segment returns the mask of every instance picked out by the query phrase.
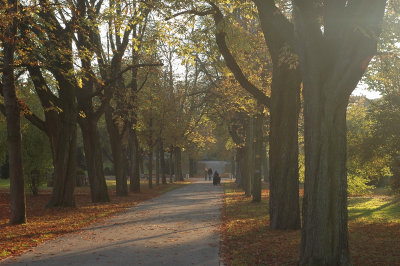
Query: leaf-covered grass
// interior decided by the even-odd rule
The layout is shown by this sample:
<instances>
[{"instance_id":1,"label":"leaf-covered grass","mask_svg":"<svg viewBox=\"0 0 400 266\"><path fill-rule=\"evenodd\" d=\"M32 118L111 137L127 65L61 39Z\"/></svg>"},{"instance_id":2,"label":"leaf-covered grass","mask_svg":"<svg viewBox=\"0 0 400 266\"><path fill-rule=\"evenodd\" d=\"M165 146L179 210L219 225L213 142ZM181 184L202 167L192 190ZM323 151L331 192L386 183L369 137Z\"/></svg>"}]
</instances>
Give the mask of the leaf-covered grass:
<instances>
[{"instance_id":1,"label":"leaf-covered grass","mask_svg":"<svg viewBox=\"0 0 400 266\"><path fill-rule=\"evenodd\" d=\"M10 216L10 201L8 189L0 189L0 260L23 252L30 249L47 240L55 238L63 234L77 231L82 228L116 214L141 202L158 196L164 193L187 184L186 182L155 186L149 190L144 182L141 187L141 193L131 193L126 197L117 197L113 188L109 189L111 199L111 203L99 204L93 204L90 200L89 187L83 187L75 189L76 208L62 208L46 209L45 207L51 195L51 189L41 190L36 197L29 193L26 194L27 210L27 217L28 223L24 225L11 226L7 224Z\"/></svg>"},{"instance_id":2,"label":"leaf-covered grass","mask_svg":"<svg viewBox=\"0 0 400 266\"><path fill-rule=\"evenodd\" d=\"M301 235L300 230L293 231L269 230L268 199L269 192L267 188L263 189L261 203L253 203L250 198L246 198L241 190L235 188L235 183L224 183L225 195L223 212L222 237L222 255L226 265L297 265L299 256L300 240ZM352 261L354 265L400 265L400 198L384 196L369 196L367 197L357 197L349 198L349 241Z\"/></svg>"}]
</instances>

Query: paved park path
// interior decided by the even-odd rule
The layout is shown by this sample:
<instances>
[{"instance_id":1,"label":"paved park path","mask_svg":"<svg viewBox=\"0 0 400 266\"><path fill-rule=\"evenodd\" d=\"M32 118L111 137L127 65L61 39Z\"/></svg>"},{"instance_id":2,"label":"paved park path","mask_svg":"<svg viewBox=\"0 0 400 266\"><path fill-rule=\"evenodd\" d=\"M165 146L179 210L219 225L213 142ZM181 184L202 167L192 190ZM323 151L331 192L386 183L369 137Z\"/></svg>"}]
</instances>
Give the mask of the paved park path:
<instances>
[{"instance_id":1,"label":"paved park path","mask_svg":"<svg viewBox=\"0 0 400 266\"><path fill-rule=\"evenodd\" d=\"M142 265L220 265L219 256L219 239L220 209L222 205L222 188L218 186L213 186L211 182L198 179L197 182L191 184L164 194L159 197L140 204L119 215L97 224L91 226L76 233L66 235L43 244L17 258L6 260L4 265Z\"/></svg>"}]
</instances>

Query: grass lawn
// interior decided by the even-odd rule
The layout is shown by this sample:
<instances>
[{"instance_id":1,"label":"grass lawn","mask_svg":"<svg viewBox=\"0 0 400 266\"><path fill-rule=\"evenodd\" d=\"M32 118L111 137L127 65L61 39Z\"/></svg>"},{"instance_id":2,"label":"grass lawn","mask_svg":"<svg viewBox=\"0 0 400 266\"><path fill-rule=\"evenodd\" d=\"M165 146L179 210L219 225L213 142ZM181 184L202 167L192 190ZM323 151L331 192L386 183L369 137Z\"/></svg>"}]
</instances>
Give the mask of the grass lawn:
<instances>
[{"instance_id":1,"label":"grass lawn","mask_svg":"<svg viewBox=\"0 0 400 266\"><path fill-rule=\"evenodd\" d=\"M225 197L223 212L222 239L222 254L226 265L296 265L299 257L300 240L301 234L299 230L283 231L269 229L268 201L269 190L263 189L261 203L252 203L250 198L246 198L241 190L237 190L234 183L224 183ZM349 197L349 241L352 261L354 265L400 265L400 199L396 197L371 195L364 197Z\"/></svg>"},{"instance_id":2,"label":"grass lawn","mask_svg":"<svg viewBox=\"0 0 400 266\"><path fill-rule=\"evenodd\" d=\"M8 179L1 179L0 177L0 189L8 189L10 185L10 180Z\"/></svg>"},{"instance_id":3,"label":"grass lawn","mask_svg":"<svg viewBox=\"0 0 400 266\"><path fill-rule=\"evenodd\" d=\"M0 260L15 255L19 254L47 240L52 239L66 233L74 232L90 224L101 221L105 218L116 214L141 202L158 196L164 193L187 184L189 182L179 182L171 184L157 186L153 183L153 189L148 189L147 182L142 181L141 193L131 193L126 197L117 197L115 191L115 181L108 180L110 199L110 203L96 204L91 203L90 196L89 187L80 187L75 189L76 208L60 208L46 209L45 207L51 196L51 189L48 188L40 190L38 196L34 196L27 192L26 198L27 208L27 217L28 223L24 225L11 226L7 224L10 216L10 201L8 188L0 188Z\"/></svg>"}]
</instances>

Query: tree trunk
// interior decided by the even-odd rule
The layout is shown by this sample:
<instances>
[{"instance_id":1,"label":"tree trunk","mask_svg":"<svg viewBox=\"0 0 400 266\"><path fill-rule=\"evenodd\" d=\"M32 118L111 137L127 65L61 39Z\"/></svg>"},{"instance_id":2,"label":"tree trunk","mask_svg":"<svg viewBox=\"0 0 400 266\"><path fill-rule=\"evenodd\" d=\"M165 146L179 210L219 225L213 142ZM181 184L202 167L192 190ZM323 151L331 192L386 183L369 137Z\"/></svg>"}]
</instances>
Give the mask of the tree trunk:
<instances>
[{"instance_id":1,"label":"tree trunk","mask_svg":"<svg viewBox=\"0 0 400 266\"><path fill-rule=\"evenodd\" d=\"M160 140L159 150L160 162L161 172L162 180L162 184L166 184L167 183L166 178L166 168L164 152L163 142L164 141Z\"/></svg>"},{"instance_id":2,"label":"tree trunk","mask_svg":"<svg viewBox=\"0 0 400 266\"><path fill-rule=\"evenodd\" d=\"M270 124L270 156L269 160L270 164L270 225L271 229L300 229L299 191L298 156L298 124L299 102L299 76L292 70L286 70L283 68L279 68L273 71L273 81L271 93Z\"/></svg>"},{"instance_id":3,"label":"tree trunk","mask_svg":"<svg viewBox=\"0 0 400 266\"><path fill-rule=\"evenodd\" d=\"M159 185L160 183L160 157L159 146L160 144L158 140L157 143L157 144L155 148L156 158L156 162L155 160L156 166L156 185Z\"/></svg>"},{"instance_id":4,"label":"tree trunk","mask_svg":"<svg viewBox=\"0 0 400 266\"><path fill-rule=\"evenodd\" d=\"M169 175L170 183L173 183L173 178L174 168L173 157L174 149L175 148L171 147L169 153L170 153L169 162Z\"/></svg>"},{"instance_id":5,"label":"tree trunk","mask_svg":"<svg viewBox=\"0 0 400 266\"><path fill-rule=\"evenodd\" d=\"M178 181L184 181L182 171L181 153L181 149L180 147L176 147L175 150L175 179Z\"/></svg>"},{"instance_id":6,"label":"tree trunk","mask_svg":"<svg viewBox=\"0 0 400 266\"><path fill-rule=\"evenodd\" d=\"M255 118L254 121L254 150L255 157L254 162L254 178L252 190L252 197L253 195L252 202L261 202L261 197L262 187L261 183L262 165L263 141L263 113L262 111L263 109L260 105L258 108L260 109Z\"/></svg>"},{"instance_id":7,"label":"tree trunk","mask_svg":"<svg viewBox=\"0 0 400 266\"><path fill-rule=\"evenodd\" d=\"M139 155L139 146L137 137L136 132L134 129L129 129L128 142L130 165L130 191L132 192L139 193L140 191L140 177L139 160L140 162Z\"/></svg>"},{"instance_id":8,"label":"tree trunk","mask_svg":"<svg viewBox=\"0 0 400 266\"><path fill-rule=\"evenodd\" d=\"M238 147L237 150L237 157L236 155L237 161L237 173L236 182L238 187L242 189L244 189L244 179L246 178L245 176L247 172L245 160L246 156L246 151L245 147Z\"/></svg>"},{"instance_id":9,"label":"tree trunk","mask_svg":"<svg viewBox=\"0 0 400 266\"><path fill-rule=\"evenodd\" d=\"M195 175L195 160L191 157L189 155L189 177L194 177Z\"/></svg>"},{"instance_id":10,"label":"tree trunk","mask_svg":"<svg viewBox=\"0 0 400 266\"><path fill-rule=\"evenodd\" d=\"M91 193L91 199L93 203L102 202L108 202L110 201L106 182L104 173L103 164L101 145L97 125L97 121L93 119L89 114L86 118L78 120L82 132L84 148L85 152L85 157L88 173L89 182Z\"/></svg>"},{"instance_id":11,"label":"tree trunk","mask_svg":"<svg viewBox=\"0 0 400 266\"><path fill-rule=\"evenodd\" d=\"M107 123L107 129L109 136L113 159L115 176L116 180L116 192L117 196L127 196L128 194L127 180L125 168L126 163L126 159L124 154L122 140L121 135L119 132L118 127L114 122L112 118L112 109L109 105L105 111L106 125Z\"/></svg>"},{"instance_id":12,"label":"tree trunk","mask_svg":"<svg viewBox=\"0 0 400 266\"><path fill-rule=\"evenodd\" d=\"M338 2L324 6L324 13L322 20L317 21L320 17L320 13L316 12L313 3L305 1L293 1L294 7L294 20L296 32L296 46L298 50L303 80L305 164L305 178L303 206L303 222L301 248L300 265L351 265L348 244L348 232L346 150L346 111L350 96L362 77L372 57L376 54L379 37L386 4L386 0L365 0L350 5L346 2ZM322 21L324 30L320 32L321 26L320 21Z\"/></svg>"},{"instance_id":13,"label":"tree trunk","mask_svg":"<svg viewBox=\"0 0 400 266\"><path fill-rule=\"evenodd\" d=\"M54 182L52 196L46 207L71 207L75 206L74 191L76 180L77 169L76 164L77 135L76 120L77 115L75 110L68 110L65 104L63 111L60 115L60 119L63 123L57 131L49 131L51 147L53 155L54 173Z\"/></svg>"},{"instance_id":14,"label":"tree trunk","mask_svg":"<svg viewBox=\"0 0 400 266\"><path fill-rule=\"evenodd\" d=\"M232 153L231 166L231 174L232 176L236 176L236 162L235 155L235 151L236 150L232 149Z\"/></svg>"},{"instance_id":15,"label":"tree trunk","mask_svg":"<svg viewBox=\"0 0 400 266\"><path fill-rule=\"evenodd\" d=\"M245 172L243 177L244 177L243 181L244 184L245 196L250 197L252 194L252 187L254 175L254 119L252 116L248 123L246 144L245 161L246 166L245 168L246 172Z\"/></svg>"},{"instance_id":16,"label":"tree trunk","mask_svg":"<svg viewBox=\"0 0 400 266\"><path fill-rule=\"evenodd\" d=\"M74 196L73 196L76 179L77 165L76 149L77 129L77 106L75 94L75 87L72 81L72 77L65 76L57 70L64 68L68 69L72 68L72 64L66 63L66 66L62 65L55 66L52 73L60 85L59 93L59 103L58 107L63 111L61 112L52 109L45 112L45 122L35 123L33 124L42 130L48 135L52 152L54 171L54 178L52 195L47 207L66 207L75 206ZM44 108L49 108L52 106L50 93L45 80L40 70L37 66L28 66L27 68L34 84L36 92L38 95ZM65 44L68 45L68 39Z\"/></svg>"},{"instance_id":17,"label":"tree trunk","mask_svg":"<svg viewBox=\"0 0 400 266\"><path fill-rule=\"evenodd\" d=\"M300 265L350 265L348 245L347 210L347 185L346 162L346 104L334 109L326 108L307 99L305 103L304 115L305 119L305 132L306 168L305 191L303 202L303 223Z\"/></svg>"},{"instance_id":18,"label":"tree trunk","mask_svg":"<svg viewBox=\"0 0 400 266\"><path fill-rule=\"evenodd\" d=\"M260 20L266 43L269 49L273 65L272 82L271 87L270 124L270 139L269 143L270 147L269 153L270 167L269 180L270 178L270 225L272 229L300 229L298 167L298 124L299 98L301 79L300 69L292 63L296 58L292 47L294 38L294 30L293 26L279 11L275 5L274 1L268 1L254 0L257 6ZM282 53L286 49L286 54Z\"/></svg>"},{"instance_id":19,"label":"tree trunk","mask_svg":"<svg viewBox=\"0 0 400 266\"><path fill-rule=\"evenodd\" d=\"M149 174L148 172L149 177L148 184L149 188L152 188L153 172L153 149L154 148L150 147L149 154L149 168L148 170Z\"/></svg>"},{"instance_id":20,"label":"tree trunk","mask_svg":"<svg viewBox=\"0 0 400 266\"><path fill-rule=\"evenodd\" d=\"M2 84L5 107L7 128L7 139L9 160L10 178L10 191L11 211L10 224L22 224L26 222L26 210L23 167L22 160L22 143L20 125L20 110L18 104L15 87L14 64L15 38L17 30L17 21L13 17L4 34L7 40L3 42L3 75ZM17 9L17 1L13 0L9 0L9 15L16 15Z\"/></svg>"},{"instance_id":21,"label":"tree trunk","mask_svg":"<svg viewBox=\"0 0 400 266\"><path fill-rule=\"evenodd\" d=\"M139 165L140 173L143 177L145 172L144 169L143 153L143 150L141 149L139 149Z\"/></svg>"},{"instance_id":22,"label":"tree trunk","mask_svg":"<svg viewBox=\"0 0 400 266\"><path fill-rule=\"evenodd\" d=\"M264 141L263 145L262 150L263 148L262 155L262 175L264 182L269 182L269 160L267 154L267 149L266 147L267 145Z\"/></svg>"}]
</instances>

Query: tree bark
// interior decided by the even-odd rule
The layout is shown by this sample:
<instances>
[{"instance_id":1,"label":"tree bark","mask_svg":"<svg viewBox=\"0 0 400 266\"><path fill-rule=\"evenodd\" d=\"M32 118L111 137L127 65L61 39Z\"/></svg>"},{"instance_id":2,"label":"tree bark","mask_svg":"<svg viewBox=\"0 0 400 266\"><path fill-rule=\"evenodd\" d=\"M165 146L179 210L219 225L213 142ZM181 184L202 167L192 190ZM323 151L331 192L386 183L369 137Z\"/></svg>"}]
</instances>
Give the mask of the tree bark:
<instances>
[{"instance_id":1,"label":"tree bark","mask_svg":"<svg viewBox=\"0 0 400 266\"><path fill-rule=\"evenodd\" d=\"M149 177L148 184L149 188L152 188L153 174L153 147L150 147L149 154L149 168L148 170L149 174L148 172Z\"/></svg>"},{"instance_id":2,"label":"tree bark","mask_svg":"<svg viewBox=\"0 0 400 266\"><path fill-rule=\"evenodd\" d=\"M300 70L296 63L296 56L293 51L294 37L294 30L293 26L279 11L275 5L274 1L269 0L265 1L255 0L258 9L259 17L266 43L270 51L271 58L273 63L273 68L271 90L269 153L270 170L269 174L270 184L270 225L271 229L299 229L300 225L298 156L298 117L300 100L299 99L301 79ZM287 47L286 54L284 52Z\"/></svg>"},{"instance_id":3,"label":"tree bark","mask_svg":"<svg viewBox=\"0 0 400 266\"><path fill-rule=\"evenodd\" d=\"M158 140L155 148L156 158L155 164L156 162L155 172L156 170L156 185L159 185L160 183L160 157L159 146L160 144Z\"/></svg>"},{"instance_id":4,"label":"tree bark","mask_svg":"<svg viewBox=\"0 0 400 266\"><path fill-rule=\"evenodd\" d=\"M143 150L141 149L139 149L139 165L140 173L143 177L144 175L144 167L143 154Z\"/></svg>"},{"instance_id":5,"label":"tree bark","mask_svg":"<svg viewBox=\"0 0 400 266\"><path fill-rule=\"evenodd\" d=\"M105 110L105 114L107 129L109 136L113 159L115 176L116 180L116 192L117 196L128 196L127 178L125 169L125 165L128 163L124 154L123 147L122 138L117 125L113 121L112 109L109 105Z\"/></svg>"},{"instance_id":6,"label":"tree bark","mask_svg":"<svg viewBox=\"0 0 400 266\"><path fill-rule=\"evenodd\" d=\"M130 191L132 192L139 193L140 191L140 173L139 160L140 162L139 153L139 146L136 131L133 129L129 129L128 142L129 149L130 169Z\"/></svg>"},{"instance_id":7,"label":"tree bark","mask_svg":"<svg viewBox=\"0 0 400 266\"><path fill-rule=\"evenodd\" d=\"M246 177L247 172L246 163L246 159L245 161L246 155L246 148L244 147L238 147L237 150L237 164L238 166L236 182L238 187L242 189L244 189L244 184Z\"/></svg>"},{"instance_id":8,"label":"tree bark","mask_svg":"<svg viewBox=\"0 0 400 266\"><path fill-rule=\"evenodd\" d=\"M73 196L76 179L76 162L77 116L76 89L78 86L76 78L74 74L74 63L72 47L73 27L63 26L59 22L53 12L55 10L47 7L48 3L43 1L43 7L39 15L49 22L41 25L41 33L43 29L48 34L38 34L37 36L44 45L48 47L47 51L60 51L57 53L50 52L46 53L44 49L46 61L46 64L29 64L27 67L36 91L42 105L45 110L45 121L41 120L33 114L25 115L32 123L47 134L49 138L53 156L54 174L54 183L52 195L47 207L62 207L75 206L74 195ZM51 72L58 85L57 95L47 85L47 80L42 76L42 71L39 65ZM29 30L26 25L21 23L21 34L28 40L27 33ZM32 54L32 58L36 58L36 55ZM57 38L57 36L63 36L63 38ZM31 42L34 47L36 43Z\"/></svg>"},{"instance_id":9,"label":"tree bark","mask_svg":"<svg viewBox=\"0 0 400 266\"><path fill-rule=\"evenodd\" d=\"M330 2L324 7L323 32L318 21L321 13L316 11L314 4L306 1L293 1L294 19L297 40L297 46L303 78L303 87L305 139L305 178L303 208L303 222L300 261L300 265L351 265L348 244L347 182L346 163L346 113L349 97L363 75L370 60L376 53L382 19L384 15L386 0L366 0L361 2Z\"/></svg>"},{"instance_id":10,"label":"tree bark","mask_svg":"<svg viewBox=\"0 0 400 266\"><path fill-rule=\"evenodd\" d=\"M350 265L348 245L347 212L347 186L346 163L346 104L335 110L322 107L312 108L316 105L305 101L305 134L306 168L305 191L303 202L303 223L300 265L346 265ZM313 112L320 112L319 115Z\"/></svg>"},{"instance_id":11,"label":"tree bark","mask_svg":"<svg viewBox=\"0 0 400 266\"><path fill-rule=\"evenodd\" d=\"M175 180L178 181L184 181L182 171L181 153L181 148L179 147L175 147Z\"/></svg>"},{"instance_id":12,"label":"tree bark","mask_svg":"<svg viewBox=\"0 0 400 266\"><path fill-rule=\"evenodd\" d=\"M77 115L76 110L64 106L64 108L60 120L64 122L62 126L55 132L51 131L51 141L50 141L53 153L54 173L54 183L52 196L49 203L48 202L47 207L75 207L74 190L76 179L76 139L77 141L76 118Z\"/></svg>"},{"instance_id":13,"label":"tree bark","mask_svg":"<svg viewBox=\"0 0 400 266\"><path fill-rule=\"evenodd\" d=\"M28 70L34 84L36 92L38 95L44 108L53 108L52 99L58 102L58 107L63 111L50 110L45 113L45 122L41 121L31 120L35 126L42 130L48 135L52 152L54 171L54 182L52 196L46 207L68 207L75 206L75 201L73 196L76 179L76 169L77 165L76 158L76 148L77 130L76 126L77 120L77 107L75 95L75 89L74 85L71 81L71 77L66 77L57 70L60 68L70 69L71 64L66 63L66 66L55 66L53 70L53 74L60 85L59 98L55 98L51 93L39 68L35 66L28 66Z\"/></svg>"},{"instance_id":14,"label":"tree bark","mask_svg":"<svg viewBox=\"0 0 400 266\"><path fill-rule=\"evenodd\" d=\"M271 96L270 121L270 134L269 138L270 148L270 155L269 159L270 165L270 225L271 229L300 229L299 190L298 155L298 124L299 102L299 78L293 70L279 68L273 70L273 80Z\"/></svg>"},{"instance_id":15,"label":"tree bark","mask_svg":"<svg viewBox=\"0 0 400 266\"><path fill-rule=\"evenodd\" d=\"M82 66L81 71L84 76L82 79L82 86L77 88L76 94L79 110L84 112L85 116L80 116L78 120L82 133L87 168L92 202L109 202L109 196L104 173L102 153L97 123L102 113L104 104L110 100L105 96L101 103L101 107L97 111L93 102L93 96L96 90L95 81L92 65L92 59L95 53L92 48L93 43L90 42L91 29L88 23L81 23L78 28L77 32L78 40L77 44L78 48L78 53ZM82 17L85 16L88 11L84 0L77 0L77 7Z\"/></svg>"},{"instance_id":16,"label":"tree bark","mask_svg":"<svg viewBox=\"0 0 400 266\"><path fill-rule=\"evenodd\" d=\"M294 43L294 33L293 26L280 12L275 5L275 1L271 0L254 0L258 9L260 21L273 63L273 80L271 89L272 93L271 98L267 97L263 92L247 80L228 48L225 41L225 35L222 31L223 27L217 27L216 40L219 49L224 58L227 65L243 88L252 94L259 102L270 108L271 116L276 115L275 121L281 120L283 124L288 124L291 129L298 125L294 123L293 117L286 118L273 111L274 95L284 94L289 91L292 92L292 87L296 87L299 92L301 82L299 69L291 65L291 61L295 61L295 57L291 58L293 54L291 45ZM272 228L298 229L301 223L290 223L294 219L300 222L299 211L298 193L298 181L289 182L298 178L298 174L294 170L299 166L290 158L285 158L285 153L278 151L278 154L274 154L275 149L270 151L270 158L276 162L280 160L283 162L275 167L284 167L277 169L277 174L270 173L270 180L278 180L270 189L273 195L270 202L271 206L275 206L272 210L270 207L270 216ZM297 145L292 146L294 138L283 138L282 141L287 141L282 145L291 150L287 150L288 154L292 155L298 149ZM223 15L218 9L215 4L211 4L216 11L214 19L217 26L223 19ZM275 197L275 195L288 195L288 197L282 203L280 197ZM289 88L279 86L285 85L286 78L294 83L289 83ZM283 52L285 47L289 48L288 58L283 58L286 56ZM297 136L297 131L288 133L290 137ZM282 128L273 128L271 123L271 131L277 132ZM281 72L291 75L287 77L283 75L274 75ZM292 213L287 211L285 208L293 209ZM289 167L290 171L286 173L285 167ZM291 201L290 205L284 204L289 200ZM271 166L271 171L275 171L276 168ZM280 146L281 142L276 142L275 145ZM245 184L246 193L248 196L248 189ZM293 213L299 217L293 218ZM276 219L277 215L282 218ZM285 187L280 185L285 183ZM281 206L286 206L282 210ZM296 193L289 195L289 193Z\"/></svg>"},{"instance_id":17,"label":"tree bark","mask_svg":"<svg viewBox=\"0 0 400 266\"><path fill-rule=\"evenodd\" d=\"M195 175L195 161L190 155L189 158L189 175L190 177L194 177Z\"/></svg>"},{"instance_id":18,"label":"tree bark","mask_svg":"<svg viewBox=\"0 0 400 266\"><path fill-rule=\"evenodd\" d=\"M91 193L91 199L93 203L102 202L108 202L110 201L106 182L104 173L102 153L100 140L97 125L97 120L88 115L86 118L80 119L78 120L82 132L84 149L85 151L85 157L88 173L89 182Z\"/></svg>"},{"instance_id":19,"label":"tree bark","mask_svg":"<svg viewBox=\"0 0 400 266\"><path fill-rule=\"evenodd\" d=\"M267 145L264 140L263 144L262 161L262 174L264 182L269 182L269 157L267 155Z\"/></svg>"},{"instance_id":20,"label":"tree bark","mask_svg":"<svg viewBox=\"0 0 400 266\"><path fill-rule=\"evenodd\" d=\"M26 210L23 167L22 160L22 143L20 125L20 111L16 94L14 70L15 37L17 32L17 18L15 17L17 12L17 1L13 0L8 0L9 9L6 15L13 16L4 34L5 40L3 40L3 73L2 84L5 107L6 115L8 152L9 160L11 214L9 223L13 225L26 223Z\"/></svg>"},{"instance_id":21,"label":"tree bark","mask_svg":"<svg viewBox=\"0 0 400 266\"><path fill-rule=\"evenodd\" d=\"M250 197L251 197L252 193L253 182L254 176L254 119L255 118L251 117L248 123L247 134L245 150L245 157L244 159L246 167L245 168L245 173L241 172L244 174L243 179L244 188L245 192L245 196Z\"/></svg>"},{"instance_id":22,"label":"tree bark","mask_svg":"<svg viewBox=\"0 0 400 266\"><path fill-rule=\"evenodd\" d=\"M170 152L169 163L169 177L170 183L173 183L173 178L174 168L173 155L174 151L174 147L171 146L170 149L169 154Z\"/></svg>"},{"instance_id":23,"label":"tree bark","mask_svg":"<svg viewBox=\"0 0 400 266\"><path fill-rule=\"evenodd\" d=\"M167 183L166 178L166 168L164 152L163 142L161 139L160 142L159 148L160 160L161 173L162 179L162 184L166 184Z\"/></svg>"},{"instance_id":24,"label":"tree bark","mask_svg":"<svg viewBox=\"0 0 400 266\"><path fill-rule=\"evenodd\" d=\"M263 110L262 106L258 106L259 109L254 120L254 155L255 153L254 160L254 178L252 190L252 202L261 202L261 198L262 186L261 181L262 175L261 177L262 171L262 164L263 142L263 114L262 110Z\"/></svg>"}]
</instances>

